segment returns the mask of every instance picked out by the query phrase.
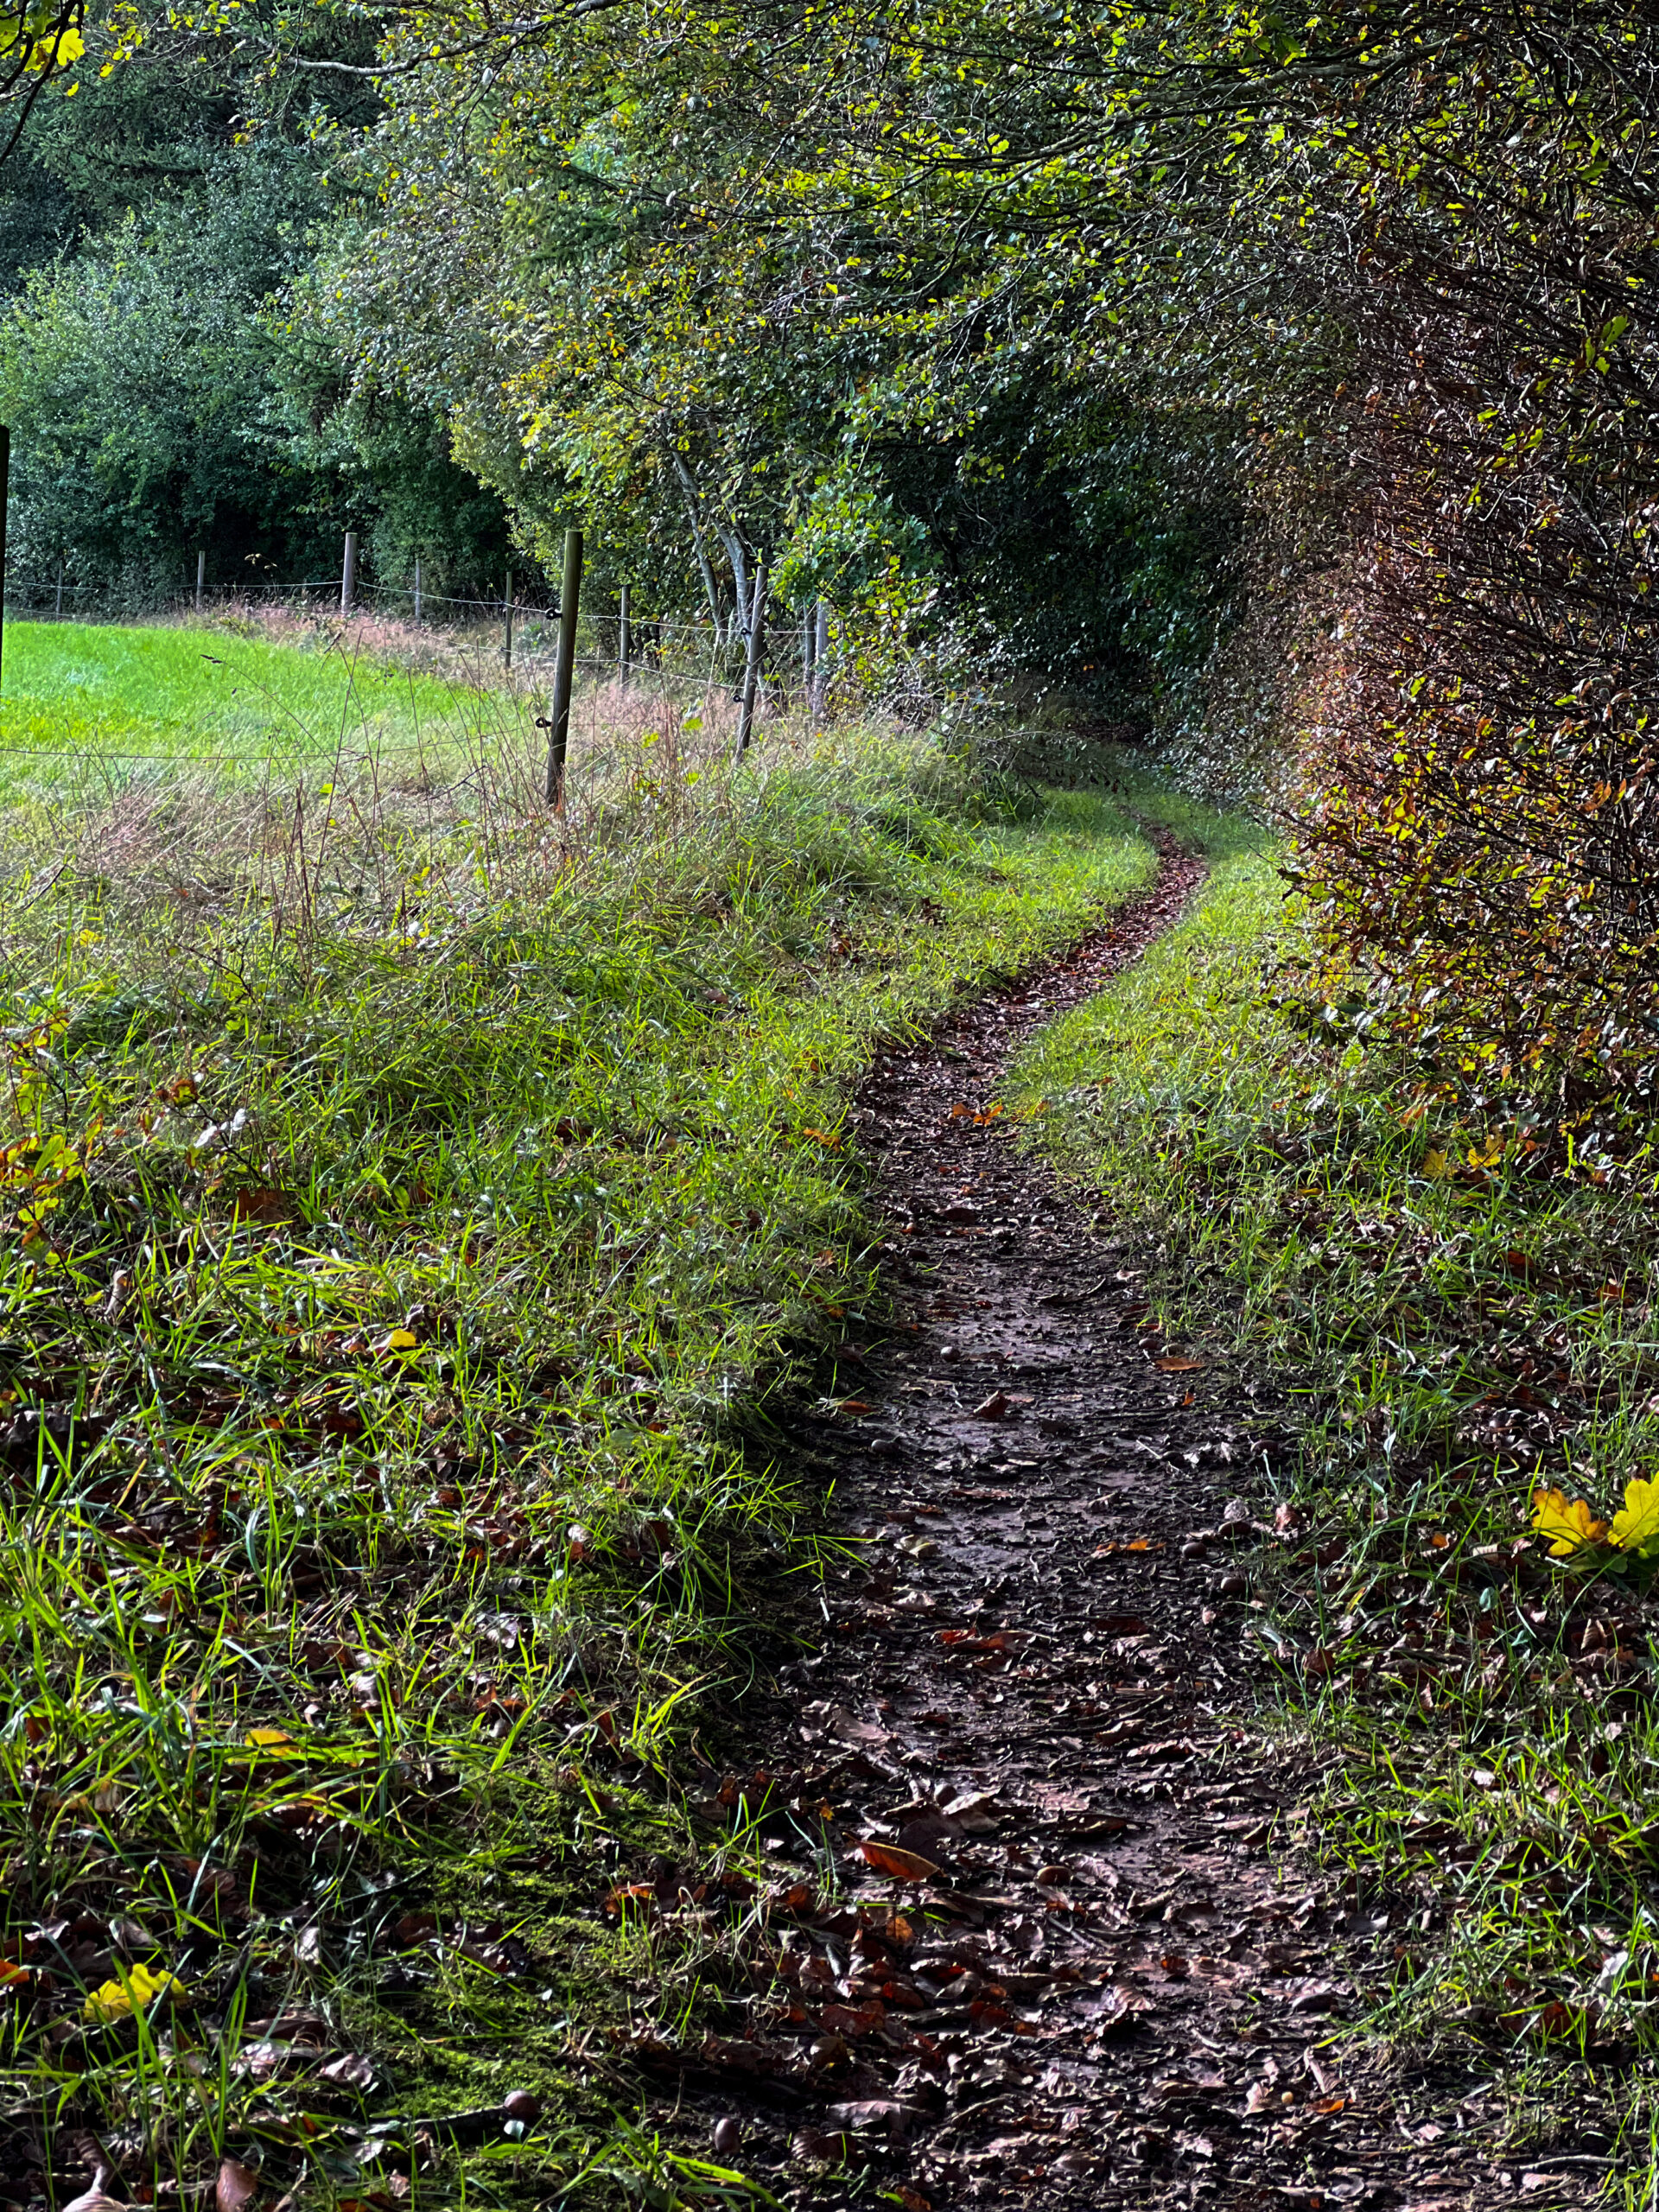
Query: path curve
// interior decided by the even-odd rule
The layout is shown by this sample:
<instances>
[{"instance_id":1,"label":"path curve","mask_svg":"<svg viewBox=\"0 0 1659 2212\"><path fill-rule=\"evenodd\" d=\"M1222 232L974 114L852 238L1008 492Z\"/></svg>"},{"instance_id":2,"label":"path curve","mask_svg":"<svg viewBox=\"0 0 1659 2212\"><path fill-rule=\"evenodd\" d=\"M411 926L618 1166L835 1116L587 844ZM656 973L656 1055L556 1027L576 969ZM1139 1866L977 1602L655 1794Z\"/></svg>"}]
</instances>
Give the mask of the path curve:
<instances>
[{"instance_id":1,"label":"path curve","mask_svg":"<svg viewBox=\"0 0 1659 2212\"><path fill-rule=\"evenodd\" d=\"M1221 1401L1150 1329L1132 1254L986 1110L1013 1048L1033 1030L1093 994L1175 923L1205 873L1201 861L1167 849L1154 887L1057 961L960 1013L925 1043L883 1053L860 1089L852 1119L868 1160L901 1325L841 1370L849 1404L800 1427L799 1448L835 1477L835 1529L859 1556L824 1586L820 1648L784 1669L768 1713L752 1716L754 1766L705 1777L700 1810L712 1821L757 1808L777 1878L744 1903L725 2021L693 2049L648 2050L724 2154L793 2206L1103 2206L1450 2207L1513 2201L1516 2177L1412 2134L1413 2105L1396 2075L1353 2070L1331 2031L1357 2009L1355 1936L1375 1955L1383 1931L1296 1862L1281 1814L1310 1776L1266 1763L1230 1717L1248 1708L1249 1586L1234 1555L1261 1545L1272 1408ZM708 1899L666 1863L656 1871L662 1916L708 1926Z\"/></svg>"}]
</instances>

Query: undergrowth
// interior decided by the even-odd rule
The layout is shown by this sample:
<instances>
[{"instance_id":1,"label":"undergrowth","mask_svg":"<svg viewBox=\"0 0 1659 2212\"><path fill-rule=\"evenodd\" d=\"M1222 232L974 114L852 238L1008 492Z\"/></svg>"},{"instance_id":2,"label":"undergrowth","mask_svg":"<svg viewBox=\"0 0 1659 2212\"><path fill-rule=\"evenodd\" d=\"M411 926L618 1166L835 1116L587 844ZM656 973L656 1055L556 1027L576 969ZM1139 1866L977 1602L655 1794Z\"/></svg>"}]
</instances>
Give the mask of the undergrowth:
<instances>
[{"instance_id":1,"label":"undergrowth","mask_svg":"<svg viewBox=\"0 0 1659 2212\"><path fill-rule=\"evenodd\" d=\"M1099 997L1039 1034L1014 1068L1005 1090L1064 1169L1100 1190L1147 1237L1153 1301L1167 1343L1291 1407L1299 1444L1274 1471L1278 1510L1241 1615L1244 1637L1277 1675L1282 1726L1317 1745L1332 1778L1307 1811L1311 1847L1351 1874L1369 2031L1440 2056L1502 2100L1541 2171L1556 2158L1603 2171L1630 2204L1649 2202L1659 2054L1659 1831L1651 1815L1659 1744L1650 1698L1654 1603L1640 1560L1591 1545L1555 1561L1532 1528L1534 1493L1557 1485L1605 1517L1659 1458L1659 1349L1654 1323L1659 1189L1649 1159L1613 1172L1556 1158L1530 1141L1523 1109L1471 1126L1435 1084L1372 1034L1361 992L1335 1003L1310 995L1311 951L1265 836L1171 798L1142 791L1135 803L1207 848L1213 873L1191 917ZM1446 2127L1486 2123L1479 2098L1437 2116Z\"/></svg>"},{"instance_id":2,"label":"undergrowth","mask_svg":"<svg viewBox=\"0 0 1659 2212\"><path fill-rule=\"evenodd\" d=\"M814 1567L817 1499L766 1446L768 1394L833 1388L835 1346L875 1294L842 1103L877 1039L923 1023L962 987L1065 939L1150 874L1150 847L1107 801L1073 798L995 815L967 771L923 743L769 735L753 768L625 779L575 823L515 816L464 782L441 807L372 811L345 783L265 812L246 794L216 861L211 796L146 797L142 868L123 871L111 817L18 812L0 894L0 1002L6 1082L0 1165L0 2086L9 2113L2 2164L57 2202L106 2157L131 2190L200 2188L226 2158L310 2207L385 2190L419 2203L748 2202L741 2176L688 2162L627 2120L628 2079L613 2069L651 1972L601 1914L623 1843L683 1844L673 1758L760 1662L753 1624L780 1575ZM709 1877L738 1910L765 1866L741 1819Z\"/></svg>"}]
</instances>

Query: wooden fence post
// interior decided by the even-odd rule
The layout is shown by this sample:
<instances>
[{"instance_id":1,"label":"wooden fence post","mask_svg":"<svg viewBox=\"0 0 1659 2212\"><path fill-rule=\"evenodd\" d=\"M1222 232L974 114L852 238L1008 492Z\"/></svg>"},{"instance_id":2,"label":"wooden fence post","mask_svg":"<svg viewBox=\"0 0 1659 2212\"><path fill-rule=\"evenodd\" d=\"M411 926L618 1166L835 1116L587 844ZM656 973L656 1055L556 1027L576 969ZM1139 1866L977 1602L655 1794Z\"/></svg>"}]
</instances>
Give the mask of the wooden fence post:
<instances>
[{"instance_id":1,"label":"wooden fence post","mask_svg":"<svg viewBox=\"0 0 1659 2212\"><path fill-rule=\"evenodd\" d=\"M422 566L418 556L414 562L414 621L416 627L421 626L423 622L423 601Z\"/></svg>"},{"instance_id":2,"label":"wooden fence post","mask_svg":"<svg viewBox=\"0 0 1659 2212\"><path fill-rule=\"evenodd\" d=\"M512 572L509 569L506 574L504 601L504 621L505 628L504 664L506 670L512 669L513 616L514 611L514 590Z\"/></svg>"},{"instance_id":3,"label":"wooden fence post","mask_svg":"<svg viewBox=\"0 0 1659 2212\"><path fill-rule=\"evenodd\" d=\"M546 803L556 810L563 807L569 727L575 658L576 631L582 563L582 531L574 528L566 531L563 582L560 602L560 620L550 716L547 720L549 743L545 790Z\"/></svg>"},{"instance_id":4,"label":"wooden fence post","mask_svg":"<svg viewBox=\"0 0 1659 2212\"><path fill-rule=\"evenodd\" d=\"M821 598L817 604L815 619L816 627L811 711L816 721L823 718L825 681L824 671L828 657L829 639L829 610L827 602Z\"/></svg>"},{"instance_id":5,"label":"wooden fence post","mask_svg":"<svg viewBox=\"0 0 1659 2212\"><path fill-rule=\"evenodd\" d=\"M340 593L340 613L345 616L350 613L354 603L358 547L358 536L354 531L345 533Z\"/></svg>"},{"instance_id":6,"label":"wooden fence post","mask_svg":"<svg viewBox=\"0 0 1659 2212\"><path fill-rule=\"evenodd\" d=\"M746 754L751 739L766 607L766 563L764 555L757 558L736 749L740 760Z\"/></svg>"},{"instance_id":7,"label":"wooden fence post","mask_svg":"<svg viewBox=\"0 0 1659 2212\"><path fill-rule=\"evenodd\" d=\"M9 428L0 427L0 677L3 677L3 669L7 507L8 504L10 446L10 435Z\"/></svg>"},{"instance_id":8,"label":"wooden fence post","mask_svg":"<svg viewBox=\"0 0 1659 2212\"><path fill-rule=\"evenodd\" d=\"M803 617L802 630L802 699L810 707L814 690L814 670L817 632L816 604L809 602Z\"/></svg>"},{"instance_id":9,"label":"wooden fence post","mask_svg":"<svg viewBox=\"0 0 1659 2212\"><path fill-rule=\"evenodd\" d=\"M620 606L618 659L619 682L626 687L629 680L631 650L630 620L631 586L626 582L620 587Z\"/></svg>"},{"instance_id":10,"label":"wooden fence post","mask_svg":"<svg viewBox=\"0 0 1659 2212\"><path fill-rule=\"evenodd\" d=\"M204 549L199 550L194 596L194 609L198 613L202 611L205 582L206 553Z\"/></svg>"},{"instance_id":11,"label":"wooden fence post","mask_svg":"<svg viewBox=\"0 0 1659 2212\"><path fill-rule=\"evenodd\" d=\"M54 618L60 620L62 614L64 582L66 564L64 556L60 553L59 569L56 582L54 605Z\"/></svg>"}]
</instances>

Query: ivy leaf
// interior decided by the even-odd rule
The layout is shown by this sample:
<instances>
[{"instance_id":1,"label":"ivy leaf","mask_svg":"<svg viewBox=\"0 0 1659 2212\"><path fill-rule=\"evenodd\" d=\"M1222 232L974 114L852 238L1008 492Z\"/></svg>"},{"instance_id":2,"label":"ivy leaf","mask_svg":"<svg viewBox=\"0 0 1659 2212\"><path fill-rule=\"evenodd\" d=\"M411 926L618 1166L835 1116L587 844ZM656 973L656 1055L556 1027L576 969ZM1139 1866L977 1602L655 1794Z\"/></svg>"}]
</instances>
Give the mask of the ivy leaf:
<instances>
[{"instance_id":1,"label":"ivy leaf","mask_svg":"<svg viewBox=\"0 0 1659 2212\"><path fill-rule=\"evenodd\" d=\"M1605 1542L1610 1531L1607 1523L1594 1517L1586 1502L1581 1499L1569 1502L1560 1488L1538 1489L1533 1496L1533 1529L1551 1539L1551 1556L1565 1557L1584 1546Z\"/></svg>"},{"instance_id":2,"label":"ivy leaf","mask_svg":"<svg viewBox=\"0 0 1659 2212\"><path fill-rule=\"evenodd\" d=\"M1613 1544L1648 1558L1659 1551L1659 1483L1637 1478L1626 1484L1624 1506L1613 1516L1609 1535Z\"/></svg>"}]
</instances>

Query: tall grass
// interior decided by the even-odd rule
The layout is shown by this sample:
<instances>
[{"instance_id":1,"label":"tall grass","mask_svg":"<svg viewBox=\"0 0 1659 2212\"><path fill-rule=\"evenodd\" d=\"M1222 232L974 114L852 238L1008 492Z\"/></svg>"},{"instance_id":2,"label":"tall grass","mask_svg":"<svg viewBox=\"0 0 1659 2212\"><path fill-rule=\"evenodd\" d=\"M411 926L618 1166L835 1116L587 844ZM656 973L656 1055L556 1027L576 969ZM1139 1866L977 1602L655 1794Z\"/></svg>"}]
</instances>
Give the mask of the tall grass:
<instances>
[{"instance_id":1,"label":"tall grass","mask_svg":"<svg viewBox=\"0 0 1659 2212\"><path fill-rule=\"evenodd\" d=\"M6 2101L53 2114L55 2149L14 2122L13 2164L48 2151L61 2187L74 2140L95 2133L133 2183L194 2185L226 2152L324 2204L391 2162L467 2169L467 2202L543 2201L550 2185L605 2192L671 2156L616 2117L572 2055L631 2001L596 1916L619 1833L680 1846L669 1750L755 1667L754 1621L777 1575L813 1567L817 1498L765 1440L768 1392L833 1389L836 1349L874 1312L873 1257L842 1103L876 1039L925 1020L967 982L1030 958L1146 878L1153 856L1134 825L1103 800L999 816L964 768L919 741L772 729L750 766L724 766L715 731L618 720L563 817L532 800L530 733L405 785L366 763L267 788L180 773L151 787L14 808L0 860L0 1019L6 1055L0 1212L0 1783Z\"/></svg>"}]
</instances>

